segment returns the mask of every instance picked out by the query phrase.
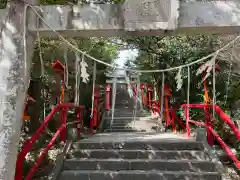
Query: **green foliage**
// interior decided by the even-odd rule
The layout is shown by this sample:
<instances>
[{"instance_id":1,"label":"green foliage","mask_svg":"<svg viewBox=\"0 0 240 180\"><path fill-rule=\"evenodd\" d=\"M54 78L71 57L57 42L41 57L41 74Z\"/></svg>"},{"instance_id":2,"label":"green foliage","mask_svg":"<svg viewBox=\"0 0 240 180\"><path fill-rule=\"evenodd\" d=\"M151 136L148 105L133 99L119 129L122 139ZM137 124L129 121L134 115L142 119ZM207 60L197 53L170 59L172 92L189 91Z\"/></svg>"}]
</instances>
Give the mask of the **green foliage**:
<instances>
[{"instance_id":1,"label":"green foliage","mask_svg":"<svg viewBox=\"0 0 240 180\"><path fill-rule=\"evenodd\" d=\"M8 0L0 0L0 9L2 9L6 7Z\"/></svg>"},{"instance_id":2,"label":"green foliage","mask_svg":"<svg viewBox=\"0 0 240 180\"><path fill-rule=\"evenodd\" d=\"M126 40L130 47L139 49L139 55L133 63L140 69L164 69L181 65L194 61L214 51L214 48L218 47L220 43L219 39L214 39L210 37L200 35L189 37L190 36L167 37L139 37L128 39ZM183 88L177 93L176 88L175 78L177 71L165 72L165 80L168 84L172 90L173 97L179 99L183 104L186 100L187 76L187 70L186 68L182 70ZM191 101L192 103L200 101L198 94L202 94L203 85L198 85L202 77L196 77L195 73L200 64L196 64L198 65L191 66ZM156 82L158 91L161 86L161 73L151 73L149 74L144 74L142 77L142 81L149 82ZM176 99L172 101L175 103Z\"/></svg>"},{"instance_id":3,"label":"green foliage","mask_svg":"<svg viewBox=\"0 0 240 180\"><path fill-rule=\"evenodd\" d=\"M125 64L126 67L141 69L164 69L186 64L199 59L213 52L221 46L223 46L223 43L219 37L211 37L199 35L200 36L160 37L135 37L124 40L128 43L128 46L139 50L139 54L135 61L130 61ZM239 120L240 96L240 83L239 76L236 77L230 76L230 80L228 88L227 88L229 77L229 65L225 62L219 61L217 58L217 62L221 69L216 78L216 95L217 103L225 112L229 112L232 120ZM180 91L176 92L176 83L175 77L178 71L165 72L165 81L172 90L172 93L170 101L170 106L176 107L180 104L186 103L187 97L187 68L182 70L183 85ZM200 67L202 63L199 63L190 67L191 72L190 77L191 82L190 89L190 103L203 103L203 82L201 85L202 76L196 76L196 70ZM220 119L217 118L214 122L215 129L227 144L236 149L240 152L238 142L234 136L231 129ZM149 83L156 83L157 85L158 92L160 92L161 84L161 73L149 73L141 75L142 81ZM204 115L203 110L190 109L190 118L199 121L204 121ZM213 98L212 89L212 75L207 79L210 98ZM181 108L178 113L183 117L183 112ZM236 105L237 101L239 105Z\"/></svg>"}]
</instances>

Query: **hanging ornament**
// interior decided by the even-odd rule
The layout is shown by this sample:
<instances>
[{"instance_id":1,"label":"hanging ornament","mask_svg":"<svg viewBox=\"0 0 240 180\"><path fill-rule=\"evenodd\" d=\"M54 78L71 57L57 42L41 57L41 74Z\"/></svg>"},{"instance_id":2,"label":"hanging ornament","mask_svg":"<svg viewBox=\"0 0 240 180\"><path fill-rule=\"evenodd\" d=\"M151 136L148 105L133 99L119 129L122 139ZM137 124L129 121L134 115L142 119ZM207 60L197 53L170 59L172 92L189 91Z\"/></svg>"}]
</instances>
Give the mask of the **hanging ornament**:
<instances>
[{"instance_id":1,"label":"hanging ornament","mask_svg":"<svg viewBox=\"0 0 240 180\"><path fill-rule=\"evenodd\" d=\"M211 68L213 61L212 63L212 59L208 61L198 68L196 75L197 75L197 76L201 74L209 69L212 69L212 66Z\"/></svg>"},{"instance_id":2,"label":"hanging ornament","mask_svg":"<svg viewBox=\"0 0 240 180\"><path fill-rule=\"evenodd\" d=\"M203 80L202 80L200 84L202 84L204 80L206 80L211 74L211 70L212 72L215 62L216 64L216 59L218 55L218 52L216 52L214 56L212 56L211 60L207 61L206 63L199 67L199 69L197 71L196 75L203 74L204 74ZM215 66L218 72L219 69L219 66L216 66L215 64Z\"/></svg>"},{"instance_id":3,"label":"hanging ornament","mask_svg":"<svg viewBox=\"0 0 240 180\"><path fill-rule=\"evenodd\" d=\"M213 67L214 62L215 64L216 55L215 55L211 58L212 59L208 61L198 68L196 75L198 76L199 75L206 71L208 73L209 71L210 73Z\"/></svg>"},{"instance_id":4,"label":"hanging ornament","mask_svg":"<svg viewBox=\"0 0 240 180\"><path fill-rule=\"evenodd\" d=\"M181 73L182 69L183 68L180 68L175 78L177 85L177 90L178 92L181 88L183 84L182 75Z\"/></svg>"},{"instance_id":5,"label":"hanging ornament","mask_svg":"<svg viewBox=\"0 0 240 180\"><path fill-rule=\"evenodd\" d=\"M89 79L89 75L90 76L87 72L87 69L88 65L85 61L84 59L84 55L83 55L81 63L80 61L81 68L81 72L82 82L87 83L88 83Z\"/></svg>"}]
</instances>

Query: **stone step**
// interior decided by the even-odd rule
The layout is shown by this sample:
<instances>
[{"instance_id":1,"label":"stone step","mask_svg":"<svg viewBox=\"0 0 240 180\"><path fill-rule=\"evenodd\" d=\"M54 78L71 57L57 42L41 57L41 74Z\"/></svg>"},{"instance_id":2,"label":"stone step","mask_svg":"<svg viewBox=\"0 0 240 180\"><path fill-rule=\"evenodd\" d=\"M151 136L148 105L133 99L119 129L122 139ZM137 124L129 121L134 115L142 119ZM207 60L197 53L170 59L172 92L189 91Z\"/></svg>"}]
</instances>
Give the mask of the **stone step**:
<instances>
[{"instance_id":1,"label":"stone step","mask_svg":"<svg viewBox=\"0 0 240 180\"><path fill-rule=\"evenodd\" d=\"M123 123L127 123L133 121L133 118L132 117L124 118L115 118L117 117L113 118L113 123L119 123L117 122ZM112 118L110 117L105 117L104 119L107 121L111 122Z\"/></svg>"},{"instance_id":2,"label":"stone step","mask_svg":"<svg viewBox=\"0 0 240 180\"><path fill-rule=\"evenodd\" d=\"M76 180L128 180L134 180L132 179L139 180L191 180L189 179L196 180L221 180L221 176L219 173L215 172L208 173L204 173L198 174L200 173L185 172L155 171L118 171L120 172L112 171L76 171L73 170L69 171L63 171L60 176L59 180L69 180L67 179Z\"/></svg>"},{"instance_id":3,"label":"stone step","mask_svg":"<svg viewBox=\"0 0 240 180\"><path fill-rule=\"evenodd\" d=\"M123 120L128 121L132 121L133 119L138 120L139 120L144 117L139 116L135 116L135 118L132 117L134 116L124 116L126 117L122 116L115 116L113 119L113 121L122 121ZM111 121L112 119L112 117L111 116L107 116L103 118L106 120Z\"/></svg>"},{"instance_id":4,"label":"stone step","mask_svg":"<svg viewBox=\"0 0 240 180\"><path fill-rule=\"evenodd\" d=\"M125 122L127 123L123 122L113 122L112 125L112 127L115 127L113 128L118 127L122 127L120 129L123 127L128 127L133 126L131 125L135 122Z\"/></svg>"},{"instance_id":5,"label":"stone step","mask_svg":"<svg viewBox=\"0 0 240 180\"><path fill-rule=\"evenodd\" d=\"M188 160L162 160L154 159L150 160L140 159L69 159L64 162L63 170L109 170L113 171L130 170L145 170L149 171L153 170L164 171L177 171L196 172L200 173L201 172L215 172L217 171L216 167L214 163L210 161Z\"/></svg>"},{"instance_id":6,"label":"stone step","mask_svg":"<svg viewBox=\"0 0 240 180\"><path fill-rule=\"evenodd\" d=\"M129 112L122 111L118 112L114 112L114 117L131 117L135 114L132 113L134 112ZM151 116L151 113L145 113L137 112L135 115L137 117L146 117ZM111 114L113 113L109 112L106 114L108 117L111 117Z\"/></svg>"},{"instance_id":7,"label":"stone step","mask_svg":"<svg viewBox=\"0 0 240 180\"><path fill-rule=\"evenodd\" d=\"M122 125L121 126L113 124L111 128L112 129L132 129L132 127L130 127L126 125L124 125L126 126Z\"/></svg>"},{"instance_id":8,"label":"stone step","mask_svg":"<svg viewBox=\"0 0 240 180\"><path fill-rule=\"evenodd\" d=\"M127 122L123 121L113 121L112 126L112 127L115 126L125 126L130 125L135 122L131 121L125 121Z\"/></svg>"},{"instance_id":9,"label":"stone step","mask_svg":"<svg viewBox=\"0 0 240 180\"><path fill-rule=\"evenodd\" d=\"M103 131L106 132L137 132L139 131L129 128L130 129L126 128L127 129L123 128L125 129L107 129Z\"/></svg>"},{"instance_id":10,"label":"stone step","mask_svg":"<svg viewBox=\"0 0 240 180\"><path fill-rule=\"evenodd\" d=\"M173 160L210 160L209 156L203 151L180 151L176 150L168 151L163 151L155 150L157 151L147 150L119 150L93 149L95 150L89 149L85 149L87 150L74 150L70 152L69 157L74 158L87 158L108 159L112 158L131 159L152 159Z\"/></svg>"},{"instance_id":11,"label":"stone step","mask_svg":"<svg viewBox=\"0 0 240 180\"><path fill-rule=\"evenodd\" d=\"M175 140L169 139L160 140L152 141L154 140L149 141L140 139L141 140L138 140L134 139L133 141L117 142L111 142L89 141L91 140L83 141L78 141L73 145L79 149L114 149L135 150L204 150L204 148L201 142L198 142L194 140L188 140L180 139L178 140L174 139ZM111 134L108 135L111 136Z\"/></svg>"}]
</instances>

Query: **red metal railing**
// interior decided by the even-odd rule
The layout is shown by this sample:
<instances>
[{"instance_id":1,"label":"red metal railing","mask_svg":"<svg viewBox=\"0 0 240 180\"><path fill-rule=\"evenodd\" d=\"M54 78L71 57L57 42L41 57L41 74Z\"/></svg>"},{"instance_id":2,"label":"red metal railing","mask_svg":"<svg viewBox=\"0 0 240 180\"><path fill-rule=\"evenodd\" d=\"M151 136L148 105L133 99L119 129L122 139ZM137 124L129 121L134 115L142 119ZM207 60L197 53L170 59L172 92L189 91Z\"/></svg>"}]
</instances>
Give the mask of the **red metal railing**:
<instances>
[{"instance_id":1,"label":"red metal railing","mask_svg":"<svg viewBox=\"0 0 240 180\"><path fill-rule=\"evenodd\" d=\"M181 107L185 108L185 113L186 127L187 135L190 136L190 128L189 123L191 123L197 125L206 127L207 129L219 143L224 150L225 150L228 155L232 160L237 168L240 169L240 162L237 157L228 146L222 139L209 123L203 123L192 120L189 119L189 109L187 108L191 108L210 109L215 108L216 113L217 113L222 120L230 126L234 133L234 134L239 142L240 140L240 132L239 130L231 120L229 116L226 114L224 112L219 106L208 105L204 104L183 104Z\"/></svg>"},{"instance_id":2,"label":"red metal railing","mask_svg":"<svg viewBox=\"0 0 240 180\"><path fill-rule=\"evenodd\" d=\"M213 105L197 104L192 104L186 105L188 104L184 104L180 106L185 108L185 110L189 108L196 108L203 109L205 108L210 109L215 108L216 113L218 114L220 118L230 126L238 140L240 141L240 132L239 130L234 123L234 122L231 121L230 117L226 114L224 112L219 106L214 106L213 108ZM190 131L190 127L191 126L187 125L187 121L189 121L189 117L185 117L186 119L186 130L187 128L189 132Z\"/></svg>"},{"instance_id":3,"label":"red metal railing","mask_svg":"<svg viewBox=\"0 0 240 180\"><path fill-rule=\"evenodd\" d=\"M237 157L234 153L222 139L218 134L213 128L209 126L204 123L196 122L198 121L189 120L189 123L196 124L194 125L204 126L209 130L219 143L224 150L225 150L228 155L232 160L237 168L240 169L240 162Z\"/></svg>"},{"instance_id":4,"label":"red metal railing","mask_svg":"<svg viewBox=\"0 0 240 180\"><path fill-rule=\"evenodd\" d=\"M32 137L23 144L22 149L18 156L16 164L16 171L15 180L22 180L23 178L23 168L26 155L30 152L33 146L33 145L39 137L47 127L49 122L57 112L61 112L61 125L58 129L56 133L53 137L49 143L45 148L41 154L39 159L27 174L26 179L29 180L31 179L45 156L49 150L53 145L59 135L60 135L62 142L65 142L66 134L66 127L67 123L66 122L67 110L70 109L76 109L77 117L77 119L76 124L81 123L81 119L82 110L83 106L78 107L73 104L60 104L53 108L49 115L47 116L40 127Z\"/></svg>"},{"instance_id":5,"label":"red metal railing","mask_svg":"<svg viewBox=\"0 0 240 180\"><path fill-rule=\"evenodd\" d=\"M25 179L28 180L32 180L32 179L37 171L40 165L44 158L47 154L48 152L53 146L59 135L60 137L61 133L65 131L67 126L66 125L67 124L63 124L58 128L58 129L54 136L52 138L49 143L45 148L41 154L39 158L33 166L32 166ZM79 122L77 121L69 123L68 122L67 125L73 124L77 124Z\"/></svg>"},{"instance_id":6,"label":"red metal railing","mask_svg":"<svg viewBox=\"0 0 240 180\"><path fill-rule=\"evenodd\" d=\"M172 108L171 109L170 107L169 112L171 115L169 119L166 123L166 128L168 128L168 127L171 123L173 132L177 131L176 130L176 121L177 121L179 125L180 125L182 129L186 129L186 126L182 121L176 114L176 109ZM153 111L156 116L156 112L157 113L160 115L161 115L161 111L159 103L155 101L153 101ZM166 114L164 109L163 113L164 115Z\"/></svg>"}]
</instances>

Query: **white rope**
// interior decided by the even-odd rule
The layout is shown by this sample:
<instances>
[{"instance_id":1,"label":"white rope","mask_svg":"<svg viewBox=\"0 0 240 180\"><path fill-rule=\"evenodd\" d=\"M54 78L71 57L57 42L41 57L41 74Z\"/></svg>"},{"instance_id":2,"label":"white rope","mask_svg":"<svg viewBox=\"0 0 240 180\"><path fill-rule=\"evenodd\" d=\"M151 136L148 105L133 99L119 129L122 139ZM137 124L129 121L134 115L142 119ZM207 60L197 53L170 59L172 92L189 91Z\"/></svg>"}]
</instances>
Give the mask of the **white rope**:
<instances>
[{"instance_id":1,"label":"white rope","mask_svg":"<svg viewBox=\"0 0 240 180\"><path fill-rule=\"evenodd\" d=\"M37 38L39 51L39 55L41 66L41 76L43 77L45 73L44 63L42 55L43 55L41 44L41 41L39 33L39 18L37 18Z\"/></svg>"},{"instance_id":2,"label":"white rope","mask_svg":"<svg viewBox=\"0 0 240 180\"><path fill-rule=\"evenodd\" d=\"M215 112L216 98L216 58L218 54L218 52L216 52L215 57L213 59L213 103L212 103L214 108L212 109L213 111L213 120L215 120Z\"/></svg>"},{"instance_id":3,"label":"white rope","mask_svg":"<svg viewBox=\"0 0 240 180\"><path fill-rule=\"evenodd\" d=\"M65 85L68 89L68 80L69 82L68 73L69 75L68 70L68 48L65 44L64 46L64 58L65 66L65 70L64 74L65 72L65 77L64 82L65 80Z\"/></svg>"},{"instance_id":4,"label":"white rope","mask_svg":"<svg viewBox=\"0 0 240 180\"><path fill-rule=\"evenodd\" d=\"M162 80L161 95L161 110L160 114L161 120L161 126L162 124L162 123L164 115L163 112L164 114L164 106L163 108L164 104L164 100L165 88L164 90L165 82L165 75L163 71L162 74Z\"/></svg>"},{"instance_id":5,"label":"white rope","mask_svg":"<svg viewBox=\"0 0 240 180\"><path fill-rule=\"evenodd\" d=\"M96 79L96 72L97 70L96 63L94 60L93 65L93 76L92 74L93 78L92 82L93 80L92 94L92 106L91 113L91 117L93 117L94 102L95 87Z\"/></svg>"},{"instance_id":6,"label":"white rope","mask_svg":"<svg viewBox=\"0 0 240 180\"><path fill-rule=\"evenodd\" d=\"M140 109L143 110L142 98L141 89L140 90L141 86L140 80L140 76L138 73L137 84L137 89L139 97L138 95L140 107Z\"/></svg>"},{"instance_id":7,"label":"white rope","mask_svg":"<svg viewBox=\"0 0 240 180\"><path fill-rule=\"evenodd\" d=\"M39 56L41 67L41 74L40 78L42 82L42 84L43 82L44 84L43 79L45 76L45 72L44 63L42 55L43 55L41 44L41 41L39 33L39 18L37 18L37 37L39 52ZM46 101L45 103L46 98L46 94L45 89L42 90L43 98L43 116L44 120L46 116Z\"/></svg>"},{"instance_id":8,"label":"white rope","mask_svg":"<svg viewBox=\"0 0 240 180\"><path fill-rule=\"evenodd\" d=\"M189 115L189 111L190 97L190 83L191 81L190 76L191 78L190 74L191 76L190 71L190 66L187 67L188 73L188 79L187 92L187 102L188 116L187 114L188 120L190 118Z\"/></svg>"},{"instance_id":9,"label":"white rope","mask_svg":"<svg viewBox=\"0 0 240 180\"><path fill-rule=\"evenodd\" d=\"M77 52L75 52L75 97L74 102L76 106L79 106L79 92L80 90L79 91L80 86L79 88L80 84L80 60L79 53ZM84 55L82 55L83 57L81 58L84 58Z\"/></svg>"},{"instance_id":10,"label":"white rope","mask_svg":"<svg viewBox=\"0 0 240 180\"><path fill-rule=\"evenodd\" d=\"M136 89L137 87L135 97L135 103L133 117L133 121L135 124L137 110L138 108L138 104L139 92L139 88L140 86L138 82L139 82L137 79ZM135 84L132 85L134 85L133 88L135 87Z\"/></svg>"},{"instance_id":11,"label":"white rope","mask_svg":"<svg viewBox=\"0 0 240 180\"><path fill-rule=\"evenodd\" d=\"M27 13L28 5L25 5L24 8L24 18L23 33L23 42L24 56L23 54L24 58L24 74L25 80L28 79L29 79L28 76L28 70L27 70L30 64L28 61L27 56L27 36L26 38L27 32ZM24 82L24 86L27 90L28 88L27 84L28 85L29 83L28 82Z\"/></svg>"},{"instance_id":12,"label":"white rope","mask_svg":"<svg viewBox=\"0 0 240 180\"><path fill-rule=\"evenodd\" d=\"M116 94L116 78L112 79L114 80L113 84L112 93L112 114L110 128L112 128L113 121L114 117L115 108Z\"/></svg>"},{"instance_id":13,"label":"white rope","mask_svg":"<svg viewBox=\"0 0 240 180\"><path fill-rule=\"evenodd\" d=\"M228 95L230 83L232 69L232 65L230 62L229 66L229 70L228 79L226 85L226 93L225 97L224 106L226 106L228 98Z\"/></svg>"},{"instance_id":14,"label":"white rope","mask_svg":"<svg viewBox=\"0 0 240 180\"><path fill-rule=\"evenodd\" d=\"M181 65L179 66L166 69L148 70L138 70L134 69L120 68L111 64L105 62L95 58L87 54L85 54L85 56L97 62L105 65L109 67L121 70L126 70L130 72L148 73L155 72L162 72L171 71L186 67L190 66L203 61L215 55L217 51L221 51L225 49L231 45L238 39L240 38L240 36L237 37L226 45L221 48L218 50L202 58L187 64ZM37 11L35 7L29 4L28 3L29 8L30 6L36 14L42 21L45 25L46 26L56 34L58 35L58 37L73 49L78 52L83 54L84 52L77 47L75 46L65 38L46 22Z\"/></svg>"}]
</instances>

